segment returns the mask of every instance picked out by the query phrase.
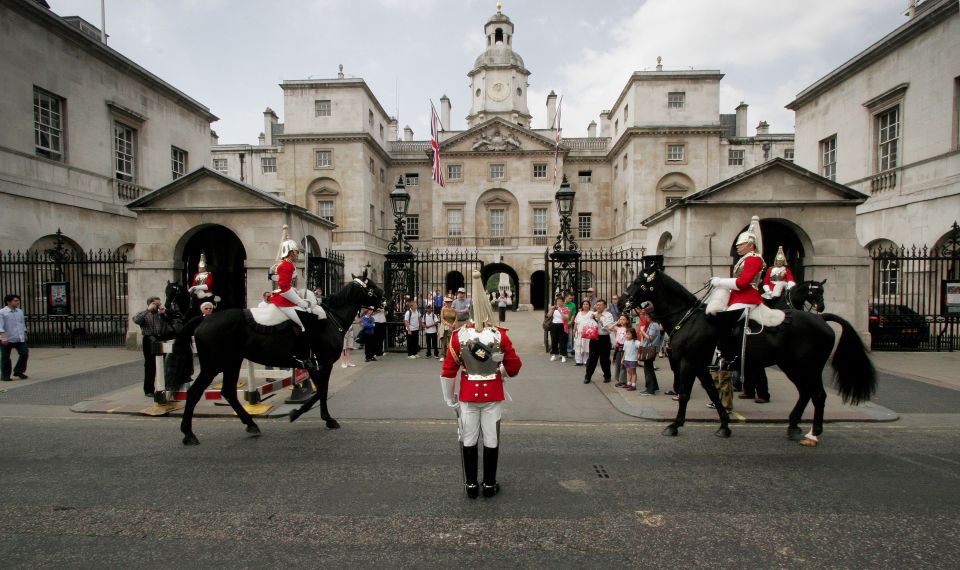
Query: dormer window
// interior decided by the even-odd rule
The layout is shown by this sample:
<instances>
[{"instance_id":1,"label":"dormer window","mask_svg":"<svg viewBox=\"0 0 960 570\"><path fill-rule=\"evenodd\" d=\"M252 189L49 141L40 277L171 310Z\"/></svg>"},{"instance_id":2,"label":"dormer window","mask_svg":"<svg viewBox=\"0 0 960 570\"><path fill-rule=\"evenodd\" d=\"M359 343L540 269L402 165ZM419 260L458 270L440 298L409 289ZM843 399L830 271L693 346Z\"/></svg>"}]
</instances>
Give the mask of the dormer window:
<instances>
[{"instance_id":1,"label":"dormer window","mask_svg":"<svg viewBox=\"0 0 960 570\"><path fill-rule=\"evenodd\" d=\"M501 28L497 28L495 32L494 42L497 44L502 44L504 40L503 35L503 31Z\"/></svg>"}]
</instances>

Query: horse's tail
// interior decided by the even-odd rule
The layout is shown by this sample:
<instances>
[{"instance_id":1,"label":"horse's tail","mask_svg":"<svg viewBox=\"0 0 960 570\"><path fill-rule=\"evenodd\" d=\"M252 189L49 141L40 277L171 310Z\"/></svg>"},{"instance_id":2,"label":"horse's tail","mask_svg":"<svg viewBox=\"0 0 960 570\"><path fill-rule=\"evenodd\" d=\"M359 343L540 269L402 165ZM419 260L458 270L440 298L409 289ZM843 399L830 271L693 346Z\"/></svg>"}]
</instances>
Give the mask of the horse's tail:
<instances>
[{"instance_id":1,"label":"horse's tail","mask_svg":"<svg viewBox=\"0 0 960 570\"><path fill-rule=\"evenodd\" d=\"M877 384L875 368L868 355L866 348L853 327L848 321L834 314L825 313L821 315L824 320L838 323L841 327L841 335L832 362L834 370L834 383L838 390L844 403L850 403L854 405L870 400L876 390Z\"/></svg>"},{"instance_id":2,"label":"horse's tail","mask_svg":"<svg viewBox=\"0 0 960 570\"><path fill-rule=\"evenodd\" d=\"M193 368L192 337L196 329L203 320L201 315L186 322L176 334L173 347L173 352L165 358L165 376L168 389L176 391L184 384L192 380Z\"/></svg>"}]
</instances>

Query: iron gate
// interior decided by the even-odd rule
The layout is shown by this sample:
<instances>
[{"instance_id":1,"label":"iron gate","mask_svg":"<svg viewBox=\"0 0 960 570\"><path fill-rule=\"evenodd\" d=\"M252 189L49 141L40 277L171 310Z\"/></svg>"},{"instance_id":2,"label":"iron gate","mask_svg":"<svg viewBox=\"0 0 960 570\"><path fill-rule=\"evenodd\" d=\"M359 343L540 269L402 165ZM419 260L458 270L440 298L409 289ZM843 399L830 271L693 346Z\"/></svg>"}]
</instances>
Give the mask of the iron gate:
<instances>
[{"instance_id":1,"label":"iron gate","mask_svg":"<svg viewBox=\"0 0 960 570\"><path fill-rule=\"evenodd\" d=\"M429 250L425 251L408 252L404 255L388 257L384 264L384 288L387 306L387 349L393 351L401 351L406 349L406 334L402 316L406 310L404 303L406 298L417 298L421 307L423 303L433 302L432 292L439 291L442 296L449 292L455 296L459 287L464 287L468 295L475 303L478 298L472 290L471 274L474 269L482 270L484 263L480 260L478 251L460 250ZM481 294L480 298L486 298Z\"/></svg>"},{"instance_id":2,"label":"iron gate","mask_svg":"<svg viewBox=\"0 0 960 570\"><path fill-rule=\"evenodd\" d=\"M872 286L869 307L869 328L872 350L947 351L960 349L960 228L955 222L943 242L933 247L879 247L871 251L872 267Z\"/></svg>"},{"instance_id":3,"label":"iron gate","mask_svg":"<svg viewBox=\"0 0 960 570\"><path fill-rule=\"evenodd\" d=\"M128 316L127 311L127 273L128 263L125 255L116 251L103 251L80 253L68 249L58 229L53 248L41 251L9 252L0 255L0 293L20 295L28 333L28 341L31 346L125 346Z\"/></svg>"},{"instance_id":4,"label":"iron gate","mask_svg":"<svg viewBox=\"0 0 960 570\"><path fill-rule=\"evenodd\" d=\"M326 248L324 256L309 256L308 261L307 288L313 290L320 287L324 296L328 296L337 292L345 284L344 273L344 254Z\"/></svg>"}]
</instances>

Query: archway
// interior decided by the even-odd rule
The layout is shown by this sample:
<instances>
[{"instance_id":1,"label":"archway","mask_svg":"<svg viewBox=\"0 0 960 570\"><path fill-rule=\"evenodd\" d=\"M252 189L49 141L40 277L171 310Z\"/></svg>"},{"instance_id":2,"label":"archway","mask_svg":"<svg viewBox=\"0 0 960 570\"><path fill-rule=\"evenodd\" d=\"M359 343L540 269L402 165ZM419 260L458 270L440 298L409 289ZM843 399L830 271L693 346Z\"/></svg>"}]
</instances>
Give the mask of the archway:
<instances>
[{"instance_id":1,"label":"archway","mask_svg":"<svg viewBox=\"0 0 960 570\"><path fill-rule=\"evenodd\" d=\"M179 246L181 266L175 272L174 279L189 286L196 272L201 253L205 254L207 269L214 276L214 293L221 298L218 308L246 308L246 271L245 266L246 254L242 243L233 231L221 225L208 225L197 228L184 235Z\"/></svg>"},{"instance_id":2,"label":"archway","mask_svg":"<svg viewBox=\"0 0 960 570\"><path fill-rule=\"evenodd\" d=\"M486 298L489 300L491 293L495 294L499 291L505 291L510 295L511 301L509 308L515 311L519 303L519 282L518 275L512 267L503 263L492 263L484 266L481 272L482 280L484 284ZM478 293L474 291L474 298L475 302L480 297Z\"/></svg>"},{"instance_id":3,"label":"archway","mask_svg":"<svg viewBox=\"0 0 960 570\"><path fill-rule=\"evenodd\" d=\"M781 221L770 219L762 219L760 223L762 238L762 257L768 268L772 266L779 246L782 246L787 259L787 263L797 283L804 281L804 270L803 259L805 254L803 242L795 229L789 225ZM735 235L731 245L730 253L734 264L740 258L736 253L736 237ZM739 233L745 231L749 224L741 229Z\"/></svg>"},{"instance_id":4,"label":"archway","mask_svg":"<svg viewBox=\"0 0 960 570\"><path fill-rule=\"evenodd\" d=\"M445 279L445 290L451 294L456 295L458 289L462 287L465 288L466 281L464 275L459 271L454 270L447 273Z\"/></svg>"},{"instance_id":5,"label":"archway","mask_svg":"<svg viewBox=\"0 0 960 570\"><path fill-rule=\"evenodd\" d=\"M538 270L531 274L530 293L531 302L535 310L541 310L545 308L546 296L546 273L542 270Z\"/></svg>"}]
</instances>

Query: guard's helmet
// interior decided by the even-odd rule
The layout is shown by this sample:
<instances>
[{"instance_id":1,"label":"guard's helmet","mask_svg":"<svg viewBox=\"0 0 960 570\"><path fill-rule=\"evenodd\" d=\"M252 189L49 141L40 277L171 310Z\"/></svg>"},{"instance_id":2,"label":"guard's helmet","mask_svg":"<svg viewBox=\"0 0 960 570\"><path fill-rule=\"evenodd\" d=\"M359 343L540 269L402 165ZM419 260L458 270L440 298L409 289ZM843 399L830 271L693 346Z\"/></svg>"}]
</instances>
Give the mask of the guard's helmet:
<instances>
[{"instance_id":1,"label":"guard's helmet","mask_svg":"<svg viewBox=\"0 0 960 570\"><path fill-rule=\"evenodd\" d=\"M762 255L762 248L761 231L758 216L753 216L747 230L739 234L735 244L738 246L745 243L752 243L754 246L757 253Z\"/></svg>"},{"instance_id":2,"label":"guard's helmet","mask_svg":"<svg viewBox=\"0 0 960 570\"><path fill-rule=\"evenodd\" d=\"M777 253L775 257L775 265L780 266L785 266L787 261L782 246L779 246Z\"/></svg>"},{"instance_id":3,"label":"guard's helmet","mask_svg":"<svg viewBox=\"0 0 960 570\"><path fill-rule=\"evenodd\" d=\"M301 250L299 244L293 240L288 239L281 242L280 253L280 258L286 258L291 251L296 251L299 253Z\"/></svg>"},{"instance_id":4,"label":"guard's helmet","mask_svg":"<svg viewBox=\"0 0 960 570\"><path fill-rule=\"evenodd\" d=\"M198 266L198 270L202 271L205 270L206 266L206 262L205 253L201 251L200 261L199 259Z\"/></svg>"}]
</instances>

